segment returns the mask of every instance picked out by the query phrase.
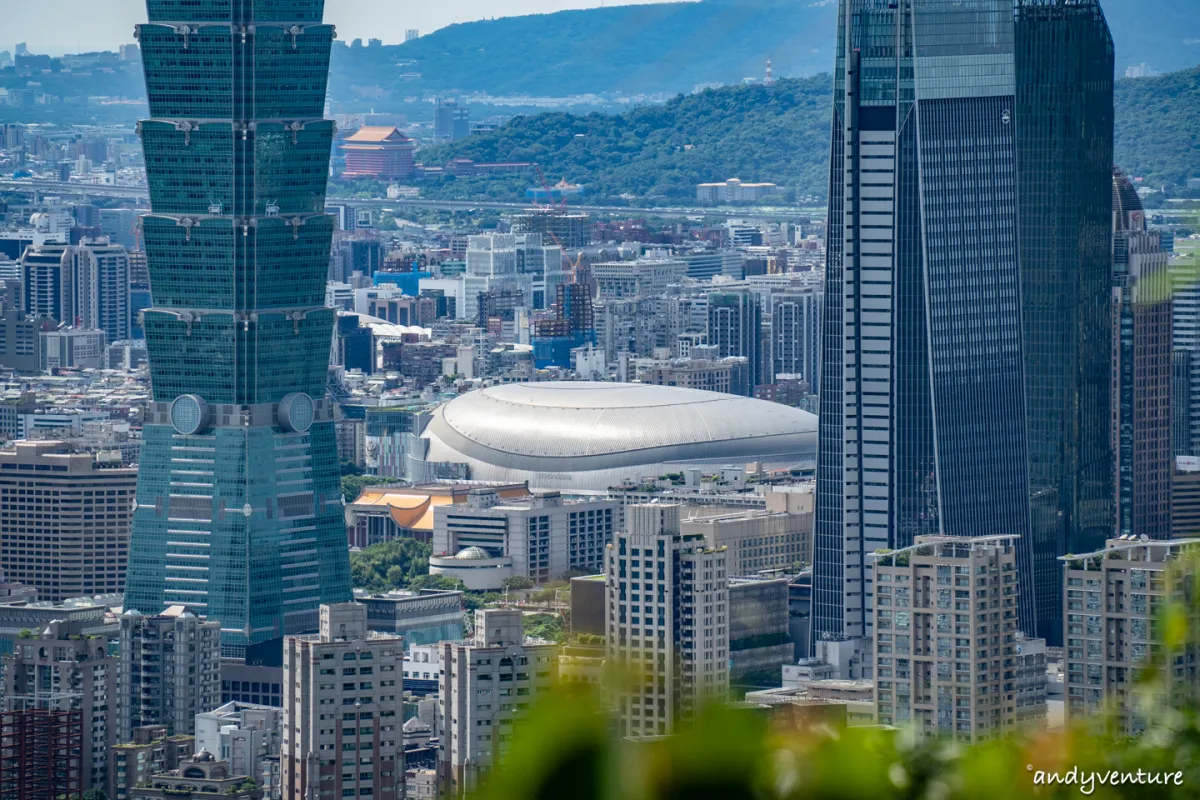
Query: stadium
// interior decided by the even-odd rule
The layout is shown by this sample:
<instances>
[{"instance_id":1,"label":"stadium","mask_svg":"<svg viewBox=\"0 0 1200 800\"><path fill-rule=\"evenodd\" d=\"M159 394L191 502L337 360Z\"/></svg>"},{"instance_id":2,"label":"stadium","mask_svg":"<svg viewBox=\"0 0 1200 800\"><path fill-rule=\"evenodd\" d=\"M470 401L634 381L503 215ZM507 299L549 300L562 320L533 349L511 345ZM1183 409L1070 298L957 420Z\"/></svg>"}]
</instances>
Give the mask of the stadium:
<instances>
[{"instance_id":1,"label":"stadium","mask_svg":"<svg viewBox=\"0 0 1200 800\"><path fill-rule=\"evenodd\" d=\"M816 416L802 410L757 399L685 388L640 384L584 382L539 382L501 385L465 394L439 407L421 435L426 444L423 462L467 464L472 481L528 482L531 488L598 491L629 481L692 467L717 467L758 462L765 468L813 465L816 451Z\"/></svg>"}]
</instances>

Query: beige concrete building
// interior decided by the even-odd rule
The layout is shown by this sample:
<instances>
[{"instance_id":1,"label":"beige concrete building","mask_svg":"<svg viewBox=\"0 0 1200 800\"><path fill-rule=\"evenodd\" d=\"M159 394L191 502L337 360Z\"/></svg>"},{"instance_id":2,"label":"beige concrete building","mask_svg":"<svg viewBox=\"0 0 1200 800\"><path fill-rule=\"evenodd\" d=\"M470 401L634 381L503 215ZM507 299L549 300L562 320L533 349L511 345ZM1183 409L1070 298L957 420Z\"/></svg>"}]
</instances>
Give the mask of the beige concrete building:
<instances>
[{"instance_id":1,"label":"beige concrete building","mask_svg":"<svg viewBox=\"0 0 1200 800\"><path fill-rule=\"evenodd\" d=\"M606 659L629 685L616 690L614 699L619 715L621 736L646 737L672 734L678 722L691 718L706 701L727 698L729 689L729 593L726 549L709 547L701 534L683 535L680 531L680 505L668 504L630 505L626 510L626 531L616 534L606 562Z\"/></svg>"},{"instance_id":2,"label":"beige concrete building","mask_svg":"<svg viewBox=\"0 0 1200 800\"><path fill-rule=\"evenodd\" d=\"M0 451L0 571L11 581L35 587L41 600L57 602L66 598L123 592L133 503L135 497L137 469L102 466L92 454L70 452L68 443L48 441L18 441L11 450Z\"/></svg>"},{"instance_id":3,"label":"beige concrete building","mask_svg":"<svg viewBox=\"0 0 1200 800\"><path fill-rule=\"evenodd\" d=\"M110 800L130 800L132 790L139 785L147 784L153 775L176 769L180 762L195 752L195 740L193 736L185 735L168 736L165 726L156 725L136 728L132 731L132 741L115 745L109 749L109 767L107 793Z\"/></svg>"},{"instance_id":4,"label":"beige concrete building","mask_svg":"<svg viewBox=\"0 0 1200 800\"><path fill-rule=\"evenodd\" d=\"M729 575L749 577L765 569L797 570L812 563L813 511L800 513L754 510L739 510L709 515L704 509L684 510L679 529L685 535L702 535L710 547L727 548Z\"/></svg>"},{"instance_id":5,"label":"beige concrete building","mask_svg":"<svg viewBox=\"0 0 1200 800\"><path fill-rule=\"evenodd\" d=\"M403 655L401 638L368 631L366 606L349 603L321 605L319 634L284 637L284 692L283 717L284 735L281 754L282 797L287 800L333 797L369 797L375 800L399 800L403 797L405 768L401 726L402 690L398 666Z\"/></svg>"},{"instance_id":6,"label":"beige concrete building","mask_svg":"<svg viewBox=\"0 0 1200 800\"><path fill-rule=\"evenodd\" d=\"M486 609L475 611L474 639L437 644L439 665L438 714L441 736L438 759L442 796L447 797L465 797L471 793L483 775L506 757L516 721L554 681L557 665L557 645L527 643L522 630L523 616L520 610Z\"/></svg>"},{"instance_id":7,"label":"beige concrete building","mask_svg":"<svg viewBox=\"0 0 1200 800\"><path fill-rule=\"evenodd\" d=\"M879 724L914 725L922 735L946 735L969 743L996 738L1018 727L1015 665L1017 642L1017 536L963 537L924 536L908 548L877 554L875 563L874 662L876 714Z\"/></svg>"},{"instance_id":8,"label":"beige concrete building","mask_svg":"<svg viewBox=\"0 0 1200 800\"><path fill-rule=\"evenodd\" d=\"M1182 600L1192 613L1191 630L1196 626L1195 562L1179 566L1181 553L1200 550L1200 539L1161 541L1124 538L1108 540L1106 548L1092 553L1064 557L1064 617L1066 718L1068 723L1100 718L1104 710L1113 713L1126 734L1138 734L1147 727L1147 720L1139 711L1134 688L1143 670L1157 653L1166 669L1160 670L1161 682L1154 689L1154 708L1195 707L1200 679L1200 660L1196 641L1185 642L1182 647L1168 648L1156 629L1155 618L1172 599Z\"/></svg>"}]
</instances>

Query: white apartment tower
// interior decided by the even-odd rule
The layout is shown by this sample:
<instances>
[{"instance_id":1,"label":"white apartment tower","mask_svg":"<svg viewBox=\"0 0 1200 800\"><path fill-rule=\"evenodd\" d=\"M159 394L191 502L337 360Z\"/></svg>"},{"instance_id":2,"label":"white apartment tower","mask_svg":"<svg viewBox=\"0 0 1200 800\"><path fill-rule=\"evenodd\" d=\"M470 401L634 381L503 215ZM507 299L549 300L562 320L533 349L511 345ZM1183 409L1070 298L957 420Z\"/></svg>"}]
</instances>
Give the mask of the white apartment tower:
<instances>
[{"instance_id":1,"label":"white apartment tower","mask_svg":"<svg viewBox=\"0 0 1200 800\"><path fill-rule=\"evenodd\" d=\"M320 605L320 633L285 637L283 664L283 738L280 765L283 800L313 800L327 796L399 800L404 796L404 753L400 726L401 688L398 666L402 657L401 637L369 632L365 606L354 603Z\"/></svg>"},{"instance_id":2,"label":"white apartment tower","mask_svg":"<svg viewBox=\"0 0 1200 800\"><path fill-rule=\"evenodd\" d=\"M691 718L705 701L726 699L729 686L729 653L727 555L725 548L710 548L701 534L681 535L678 504L630 505L626 510L626 532L616 533L605 564L605 619L607 659L630 683L614 691L622 736L645 737L672 734L677 722Z\"/></svg>"},{"instance_id":3,"label":"white apartment tower","mask_svg":"<svg viewBox=\"0 0 1200 800\"><path fill-rule=\"evenodd\" d=\"M435 646L438 653L438 712L441 735L438 764L443 796L458 798L470 793L484 774L504 759L512 736L514 723L554 681L557 661L557 645L526 642L522 628L522 612L518 610L486 609L475 611L474 639L460 642L442 642Z\"/></svg>"}]
</instances>

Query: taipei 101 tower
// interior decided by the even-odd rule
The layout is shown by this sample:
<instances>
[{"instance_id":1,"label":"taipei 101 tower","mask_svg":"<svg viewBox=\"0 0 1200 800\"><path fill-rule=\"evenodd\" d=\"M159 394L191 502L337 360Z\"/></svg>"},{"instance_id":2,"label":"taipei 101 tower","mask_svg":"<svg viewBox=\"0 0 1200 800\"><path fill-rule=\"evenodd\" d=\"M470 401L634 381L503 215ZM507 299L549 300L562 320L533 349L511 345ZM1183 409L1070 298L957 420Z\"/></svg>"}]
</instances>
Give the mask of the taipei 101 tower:
<instances>
[{"instance_id":1,"label":"taipei 101 tower","mask_svg":"<svg viewBox=\"0 0 1200 800\"><path fill-rule=\"evenodd\" d=\"M322 23L324 0L147 0L148 23L138 26L151 117L139 123L152 205L142 224L154 305L144 313L153 395L144 430L124 608L151 615L178 603L221 623L223 656L243 657L248 647L318 627L318 605L352 600L332 409L325 392L334 311L323 306L333 222L323 211L334 124L323 117L333 27Z\"/></svg>"}]
</instances>

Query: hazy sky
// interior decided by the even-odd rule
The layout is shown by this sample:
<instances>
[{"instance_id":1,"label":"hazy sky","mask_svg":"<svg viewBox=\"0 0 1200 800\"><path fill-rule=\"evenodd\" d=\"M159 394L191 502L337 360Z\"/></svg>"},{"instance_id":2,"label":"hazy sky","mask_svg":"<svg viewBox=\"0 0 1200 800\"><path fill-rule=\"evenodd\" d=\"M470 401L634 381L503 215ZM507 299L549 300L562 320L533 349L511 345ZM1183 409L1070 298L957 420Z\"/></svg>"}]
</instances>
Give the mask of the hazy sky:
<instances>
[{"instance_id":1,"label":"hazy sky","mask_svg":"<svg viewBox=\"0 0 1200 800\"><path fill-rule=\"evenodd\" d=\"M145 18L145 0L52 0L48 6L32 0L0 0L0 49L10 50L16 42L26 41L32 51L60 55L66 52L114 49L120 44L133 41L133 26ZM416 28L424 34L453 23L493 17L552 12L566 9L631 4L626 0L505 0L326 0L326 21L336 25L340 40L379 38L388 43L402 42L405 29Z\"/></svg>"}]
</instances>

